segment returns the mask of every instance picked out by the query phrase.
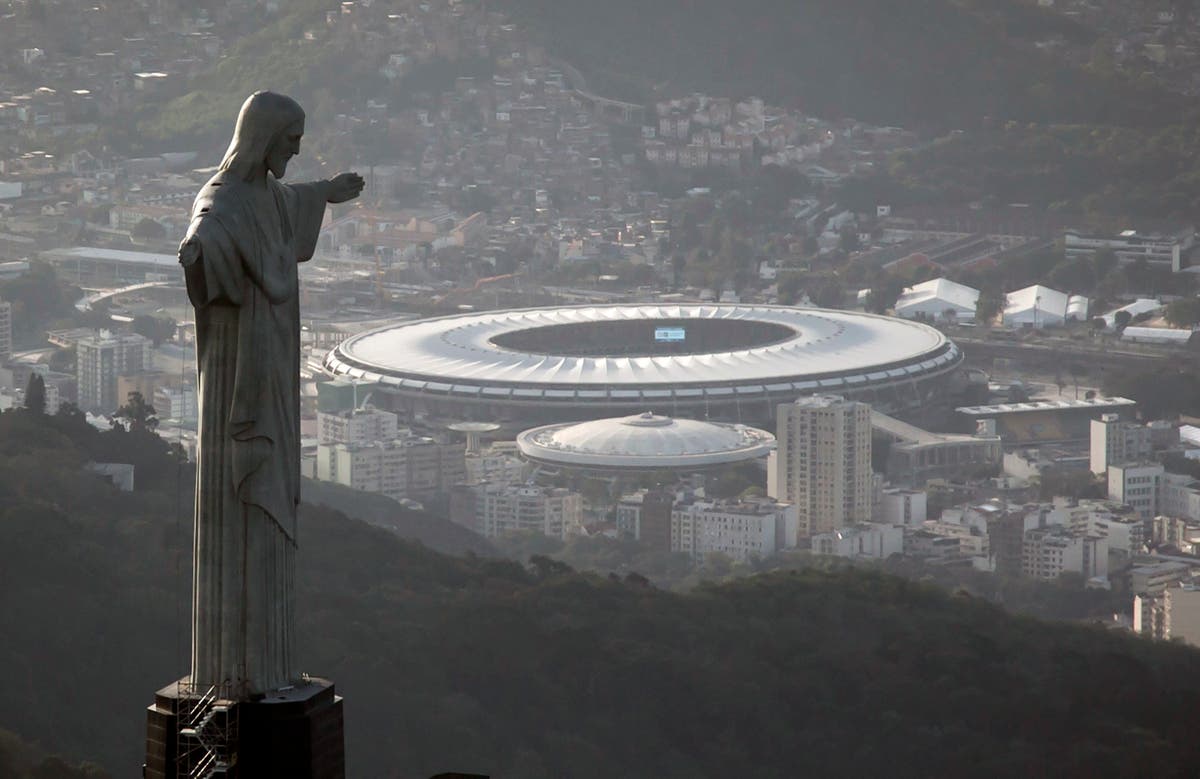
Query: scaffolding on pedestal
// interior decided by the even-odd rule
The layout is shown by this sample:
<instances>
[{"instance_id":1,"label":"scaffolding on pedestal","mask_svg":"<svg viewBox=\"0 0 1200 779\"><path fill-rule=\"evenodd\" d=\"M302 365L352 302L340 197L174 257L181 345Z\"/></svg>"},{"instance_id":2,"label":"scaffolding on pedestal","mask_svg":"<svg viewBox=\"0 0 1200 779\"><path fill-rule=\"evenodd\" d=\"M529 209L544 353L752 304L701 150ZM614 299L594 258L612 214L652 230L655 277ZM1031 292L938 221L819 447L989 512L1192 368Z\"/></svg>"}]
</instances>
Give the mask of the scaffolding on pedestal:
<instances>
[{"instance_id":1,"label":"scaffolding on pedestal","mask_svg":"<svg viewBox=\"0 0 1200 779\"><path fill-rule=\"evenodd\" d=\"M178 713L177 747L176 766L180 779L211 779L230 775L237 762L238 728L237 706L238 698L230 685L195 686L182 682L179 686L180 699Z\"/></svg>"}]
</instances>

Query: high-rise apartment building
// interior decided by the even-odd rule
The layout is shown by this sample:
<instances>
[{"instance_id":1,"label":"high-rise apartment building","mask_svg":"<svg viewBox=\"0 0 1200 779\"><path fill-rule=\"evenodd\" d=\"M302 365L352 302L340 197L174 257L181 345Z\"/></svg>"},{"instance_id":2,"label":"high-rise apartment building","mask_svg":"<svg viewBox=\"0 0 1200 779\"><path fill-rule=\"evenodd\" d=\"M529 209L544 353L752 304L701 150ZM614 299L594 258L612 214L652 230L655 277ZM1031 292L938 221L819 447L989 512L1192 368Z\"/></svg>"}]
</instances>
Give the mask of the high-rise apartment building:
<instances>
[{"instance_id":1,"label":"high-rise apartment building","mask_svg":"<svg viewBox=\"0 0 1200 779\"><path fill-rule=\"evenodd\" d=\"M0 299L0 365L6 362L12 357L12 310L11 303Z\"/></svg>"},{"instance_id":2,"label":"high-rise apartment building","mask_svg":"<svg viewBox=\"0 0 1200 779\"><path fill-rule=\"evenodd\" d=\"M770 458L768 476L768 495L797 507L799 536L810 536L870 521L872 512L871 424L870 406L835 396L811 396L777 407L777 450Z\"/></svg>"},{"instance_id":3,"label":"high-rise apartment building","mask_svg":"<svg viewBox=\"0 0 1200 779\"><path fill-rule=\"evenodd\" d=\"M1147 460L1152 453L1152 431L1150 427L1132 422L1122 422L1117 414L1105 414L1099 419L1092 420L1090 424L1090 470L1097 475L1106 475L1109 466L1120 465Z\"/></svg>"},{"instance_id":4,"label":"high-rise apartment building","mask_svg":"<svg viewBox=\"0 0 1200 779\"><path fill-rule=\"evenodd\" d=\"M140 335L115 333L101 329L93 335L79 340L76 345L77 357L78 406L87 411L113 412L125 402L125 398L117 397L117 378L122 375L138 373L152 368L152 341Z\"/></svg>"}]
</instances>

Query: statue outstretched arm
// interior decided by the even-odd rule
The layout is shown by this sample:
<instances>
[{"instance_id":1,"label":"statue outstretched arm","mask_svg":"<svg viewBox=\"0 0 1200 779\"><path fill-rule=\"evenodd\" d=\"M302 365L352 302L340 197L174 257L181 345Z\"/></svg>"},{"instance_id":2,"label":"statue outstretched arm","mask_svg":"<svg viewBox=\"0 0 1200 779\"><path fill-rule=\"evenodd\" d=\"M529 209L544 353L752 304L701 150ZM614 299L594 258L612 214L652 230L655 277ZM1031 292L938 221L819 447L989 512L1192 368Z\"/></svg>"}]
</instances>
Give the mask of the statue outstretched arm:
<instances>
[{"instance_id":1,"label":"statue outstretched arm","mask_svg":"<svg viewBox=\"0 0 1200 779\"><path fill-rule=\"evenodd\" d=\"M325 195L326 202L334 204L348 201L357 198L361 193L365 185L365 181L359 174L352 172L339 174L326 182L327 190Z\"/></svg>"}]
</instances>

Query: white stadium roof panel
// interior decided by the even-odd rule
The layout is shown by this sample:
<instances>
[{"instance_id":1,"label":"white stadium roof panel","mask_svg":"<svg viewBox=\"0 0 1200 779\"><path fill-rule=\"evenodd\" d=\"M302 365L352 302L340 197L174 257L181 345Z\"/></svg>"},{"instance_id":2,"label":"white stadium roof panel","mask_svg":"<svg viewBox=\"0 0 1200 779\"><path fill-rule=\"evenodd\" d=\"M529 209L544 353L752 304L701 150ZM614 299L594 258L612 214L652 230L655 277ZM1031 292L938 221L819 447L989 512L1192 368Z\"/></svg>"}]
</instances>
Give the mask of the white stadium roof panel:
<instances>
[{"instance_id":1,"label":"white stadium roof panel","mask_svg":"<svg viewBox=\"0 0 1200 779\"><path fill-rule=\"evenodd\" d=\"M719 304L664 306L615 304L466 313L453 316L393 323L349 337L327 355L324 367L335 375L376 376L406 392L426 387L430 393L460 396L467 403L470 393L460 387L479 387L479 395L494 399L545 399L549 405L596 402L628 406L641 401L728 402L761 396L883 386L896 381L915 381L953 369L963 358L957 347L936 329L912 321L855 312L779 306ZM658 323L687 332L680 343L658 343L655 327ZM705 343L721 343L723 347L704 350ZM552 328L566 328L557 337Z\"/></svg>"}]
</instances>

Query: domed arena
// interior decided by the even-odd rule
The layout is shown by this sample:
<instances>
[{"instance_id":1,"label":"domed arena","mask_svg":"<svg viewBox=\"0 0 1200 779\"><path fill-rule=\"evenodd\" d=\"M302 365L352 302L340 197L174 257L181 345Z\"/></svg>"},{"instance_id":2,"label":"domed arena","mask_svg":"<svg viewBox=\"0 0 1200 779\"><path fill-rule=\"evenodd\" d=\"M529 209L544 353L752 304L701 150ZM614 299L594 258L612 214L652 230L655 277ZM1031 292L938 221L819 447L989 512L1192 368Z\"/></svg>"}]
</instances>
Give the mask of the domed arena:
<instances>
[{"instance_id":1,"label":"domed arena","mask_svg":"<svg viewBox=\"0 0 1200 779\"><path fill-rule=\"evenodd\" d=\"M674 418L704 419L773 427L775 406L812 393L838 394L867 402L887 414L918 408L938 400L964 357L956 345L936 329L915 322L857 312L761 305L639 305L619 304L478 312L391 324L347 339L325 356L324 366L330 374L378 384L375 402L415 419L495 421L514 431L541 424L623 416L649 411Z\"/></svg>"},{"instance_id":2,"label":"domed arena","mask_svg":"<svg viewBox=\"0 0 1200 779\"><path fill-rule=\"evenodd\" d=\"M566 469L605 472L616 471L665 469L695 471L766 457L774 448L776 438L768 432L747 426L691 420L678 420L647 412L629 417L547 425L522 432L515 440L523 458L532 462Z\"/></svg>"}]
</instances>

